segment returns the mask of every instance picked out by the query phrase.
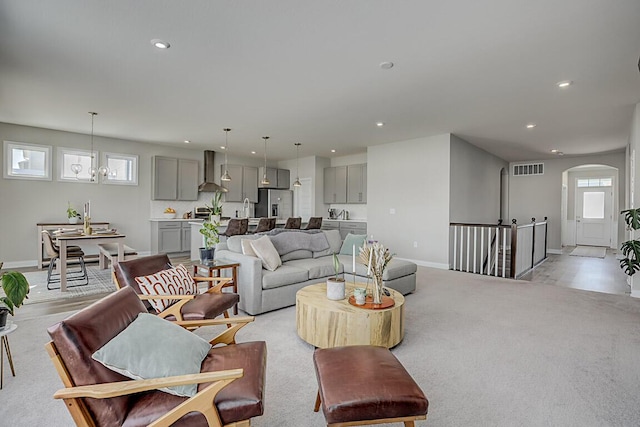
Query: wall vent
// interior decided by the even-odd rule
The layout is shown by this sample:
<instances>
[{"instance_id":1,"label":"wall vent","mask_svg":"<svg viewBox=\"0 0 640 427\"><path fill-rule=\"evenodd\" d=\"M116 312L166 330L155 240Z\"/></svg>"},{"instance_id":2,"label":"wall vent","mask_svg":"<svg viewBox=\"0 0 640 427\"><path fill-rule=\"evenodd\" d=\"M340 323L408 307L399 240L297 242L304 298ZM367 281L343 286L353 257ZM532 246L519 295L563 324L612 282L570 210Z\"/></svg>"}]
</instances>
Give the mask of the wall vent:
<instances>
[{"instance_id":1,"label":"wall vent","mask_svg":"<svg viewBox=\"0 0 640 427\"><path fill-rule=\"evenodd\" d=\"M516 176L539 175L543 175L544 171L544 163L533 163L531 164L519 164L513 166L513 175Z\"/></svg>"}]
</instances>

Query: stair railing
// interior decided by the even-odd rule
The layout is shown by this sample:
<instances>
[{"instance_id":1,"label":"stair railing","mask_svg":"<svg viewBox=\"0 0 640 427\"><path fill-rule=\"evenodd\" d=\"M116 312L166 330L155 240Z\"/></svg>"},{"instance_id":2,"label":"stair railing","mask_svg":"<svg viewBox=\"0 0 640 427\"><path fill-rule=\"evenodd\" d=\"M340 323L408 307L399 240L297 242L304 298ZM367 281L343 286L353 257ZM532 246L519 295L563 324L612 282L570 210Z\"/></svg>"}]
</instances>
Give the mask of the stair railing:
<instances>
[{"instance_id":1,"label":"stair railing","mask_svg":"<svg viewBox=\"0 0 640 427\"><path fill-rule=\"evenodd\" d=\"M518 225L514 218L510 226L502 225L502 220L495 224L450 223L450 268L454 270L498 277L518 278L546 259L547 233L547 218L542 222L536 222L534 217L530 224Z\"/></svg>"}]
</instances>

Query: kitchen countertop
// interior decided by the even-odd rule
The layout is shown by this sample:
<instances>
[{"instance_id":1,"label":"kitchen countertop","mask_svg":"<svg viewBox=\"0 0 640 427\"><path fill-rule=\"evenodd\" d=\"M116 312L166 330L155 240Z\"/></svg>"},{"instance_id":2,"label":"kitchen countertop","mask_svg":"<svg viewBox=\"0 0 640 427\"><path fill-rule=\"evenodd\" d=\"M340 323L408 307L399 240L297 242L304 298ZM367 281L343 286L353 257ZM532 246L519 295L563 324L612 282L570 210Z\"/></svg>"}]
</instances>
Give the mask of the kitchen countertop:
<instances>
[{"instance_id":1,"label":"kitchen countertop","mask_svg":"<svg viewBox=\"0 0 640 427\"><path fill-rule=\"evenodd\" d=\"M323 221L336 222L367 222L367 219L351 218L347 220L343 219L335 219L323 218Z\"/></svg>"}]
</instances>

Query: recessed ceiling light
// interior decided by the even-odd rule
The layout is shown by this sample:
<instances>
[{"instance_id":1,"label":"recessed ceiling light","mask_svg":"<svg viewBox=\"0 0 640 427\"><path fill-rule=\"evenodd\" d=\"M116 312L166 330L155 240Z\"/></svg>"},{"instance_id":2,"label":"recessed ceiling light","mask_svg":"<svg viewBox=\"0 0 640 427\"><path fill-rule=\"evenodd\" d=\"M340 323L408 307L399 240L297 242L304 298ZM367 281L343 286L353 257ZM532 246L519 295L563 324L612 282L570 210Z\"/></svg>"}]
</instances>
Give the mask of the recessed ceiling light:
<instances>
[{"instance_id":1,"label":"recessed ceiling light","mask_svg":"<svg viewBox=\"0 0 640 427\"><path fill-rule=\"evenodd\" d=\"M256 154L256 151L251 151L251 154Z\"/></svg>"},{"instance_id":2,"label":"recessed ceiling light","mask_svg":"<svg viewBox=\"0 0 640 427\"><path fill-rule=\"evenodd\" d=\"M551 151L550 149L551 153L558 153L559 150L557 149L551 149Z\"/></svg>"},{"instance_id":3,"label":"recessed ceiling light","mask_svg":"<svg viewBox=\"0 0 640 427\"><path fill-rule=\"evenodd\" d=\"M573 82L569 80L565 80L567 81L562 81L557 83L557 86L560 88L566 88L570 86Z\"/></svg>"},{"instance_id":4,"label":"recessed ceiling light","mask_svg":"<svg viewBox=\"0 0 640 427\"><path fill-rule=\"evenodd\" d=\"M379 127L380 127L384 126L384 122L378 122L375 124Z\"/></svg>"},{"instance_id":5,"label":"recessed ceiling light","mask_svg":"<svg viewBox=\"0 0 640 427\"><path fill-rule=\"evenodd\" d=\"M190 140L184 140L184 143L189 144L190 142Z\"/></svg>"},{"instance_id":6,"label":"recessed ceiling light","mask_svg":"<svg viewBox=\"0 0 640 427\"><path fill-rule=\"evenodd\" d=\"M394 64L394 63L389 61L385 61L385 62L380 63L380 65L379 65L381 69L389 69L393 68Z\"/></svg>"},{"instance_id":7,"label":"recessed ceiling light","mask_svg":"<svg viewBox=\"0 0 640 427\"><path fill-rule=\"evenodd\" d=\"M167 49L171 46L170 45L169 43L159 39L153 39L152 41L151 39L151 44L155 47L159 49Z\"/></svg>"},{"instance_id":8,"label":"recessed ceiling light","mask_svg":"<svg viewBox=\"0 0 640 427\"><path fill-rule=\"evenodd\" d=\"M530 123L526 125L527 130L528 129L532 129L536 127L537 125L533 123Z\"/></svg>"},{"instance_id":9,"label":"recessed ceiling light","mask_svg":"<svg viewBox=\"0 0 640 427\"><path fill-rule=\"evenodd\" d=\"M224 150L227 148L224 146L220 146L221 149Z\"/></svg>"},{"instance_id":10,"label":"recessed ceiling light","mask_svg":"<svg viewBox=\"0 0 640 427\"><path fill-rule=\"evenodd\" d=\"M335 149L331 149L331 153L335 153L337 151Z\"/></svg>"}]
</instances>

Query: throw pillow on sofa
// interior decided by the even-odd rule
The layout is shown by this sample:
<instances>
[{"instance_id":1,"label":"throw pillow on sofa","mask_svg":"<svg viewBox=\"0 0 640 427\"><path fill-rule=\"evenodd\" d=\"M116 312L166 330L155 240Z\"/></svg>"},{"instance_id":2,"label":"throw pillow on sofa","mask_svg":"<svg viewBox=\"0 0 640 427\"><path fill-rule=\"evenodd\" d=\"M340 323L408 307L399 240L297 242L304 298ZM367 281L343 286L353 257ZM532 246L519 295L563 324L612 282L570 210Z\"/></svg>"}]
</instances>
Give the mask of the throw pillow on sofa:
<instances>
[{"instance_id":1,"label":"throw pillow on sofa","mask_svg":"<svg viewBox=\"0 0 640 427\"><path fill-rule=\"evenodd\" d=\"M252 241L248 239L242 239L241 242L242 252L243 254L248 256L257 257L257 256L251 245Z\"/></svg>"},{"instance_id":2,"label":"throw pillow on sofa","mask_svg":"<svg viewBox=\"0 0 640 427\"><path fill-rule=\"evenodd\" d=\"M359 248L363 246L367 235L361 235L353 234L349 233L345 238L340 251L340 255L353 255L353 248L355 244L356 256L360 255Z\"/></svg>"},{"instance_id":3,"label":"throw pillow on sofa","mask_svg":"<svg viewBox=\"0 0 640 427\"><path fill-rule=\"evenodd\" d=\"M251 241L251 245L257 257L261 259L264 268L270 271L275 271L282 263L281 259L276 249L268 236L263 236L258 239Z\"/></svg>"}]
</instances>

